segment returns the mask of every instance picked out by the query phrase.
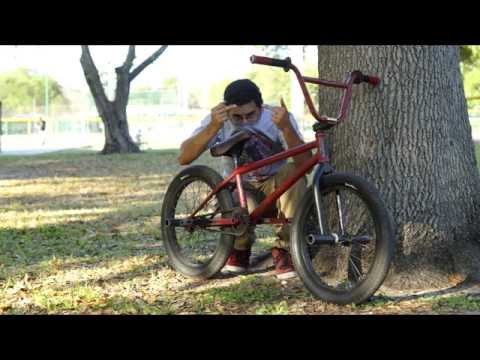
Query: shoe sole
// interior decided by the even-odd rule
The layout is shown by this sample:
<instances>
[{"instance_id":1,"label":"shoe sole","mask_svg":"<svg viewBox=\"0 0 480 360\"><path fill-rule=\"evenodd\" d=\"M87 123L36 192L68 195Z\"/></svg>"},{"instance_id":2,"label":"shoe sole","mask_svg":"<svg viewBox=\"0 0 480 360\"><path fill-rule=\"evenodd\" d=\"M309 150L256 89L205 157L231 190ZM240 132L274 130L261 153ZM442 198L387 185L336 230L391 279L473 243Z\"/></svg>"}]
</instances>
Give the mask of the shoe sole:
<instances>
[{"instance_id":1,"label":"shoe sole","mask_svg":"<svg viewBox=\"0 0 480 360\"><path fill-rule=\"evenodd\" d=\"M224 268L224 270L231 273L238 274L246 273L247 271L247 269L242 267L230 265L226 265Z\"/></svg>"},{"instance_id":2,"label":"shoe sole","mask_svg":"<svg viewBox=\"0 0 480 360\"><path fill-rule=\"evenodd\" d=\"M297 276L296 272L294 271L285 273L279 274L277 274L276 277L280 280L284 280L293 278Z\"/></svg>"}]
</instances>

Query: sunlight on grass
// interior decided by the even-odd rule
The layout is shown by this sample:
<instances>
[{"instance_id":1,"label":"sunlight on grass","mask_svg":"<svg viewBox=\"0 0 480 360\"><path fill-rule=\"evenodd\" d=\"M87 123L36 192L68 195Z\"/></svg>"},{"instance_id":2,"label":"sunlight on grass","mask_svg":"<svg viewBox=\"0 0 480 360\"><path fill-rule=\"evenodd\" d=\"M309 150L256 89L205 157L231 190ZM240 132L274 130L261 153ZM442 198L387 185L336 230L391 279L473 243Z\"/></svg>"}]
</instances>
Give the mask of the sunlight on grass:
<instances>
[{"instance_id":1,"label":"sunlight on grass","mask_svg":"<svg viewBox=\"0 0 480 360\"><path fill-rule=\"evenodd\" d=\"M287 301L281 301L273 304L266 304L259 307L255 312L256 315L285 315L289 313Z\"/></svg>"},{"instance_id":2,"label":"sunlight on grass","mask_svg":"<svg viewBox=\"0 0 480 360\"><path fill-rule=\"evenodd\" d=\"M35 228L42 225L59 224L67 222L82 221L95 221L99 216L107 214L116 210L112 208L102 208L100 209L80 209L50 210L28 211L6 211L2 213L1 219L0 228Z\"/></svg>"}]
</instances>

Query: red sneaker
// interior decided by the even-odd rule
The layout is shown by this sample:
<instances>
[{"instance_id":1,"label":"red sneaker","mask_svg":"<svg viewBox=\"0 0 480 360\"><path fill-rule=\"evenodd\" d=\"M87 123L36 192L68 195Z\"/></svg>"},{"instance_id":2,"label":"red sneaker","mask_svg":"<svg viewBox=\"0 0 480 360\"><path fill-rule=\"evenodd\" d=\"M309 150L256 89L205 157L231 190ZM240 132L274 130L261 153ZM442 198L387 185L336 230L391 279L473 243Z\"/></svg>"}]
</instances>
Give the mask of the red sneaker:
<instances>
[{"instance_id":1,"label":"red sneaker","mask_svg":"<svg viewBox=\"0 0 480 360\"><path fill-rule=\"evenodd\" d=\"M245 273L248 269L249 265L249 261L251 253L251 250L239 250L233 249L233 250L224 268L227 271L231 273L238 274Z\"/></svg>"},{"instance_id":2,"label":"red sneaker","mask_svg":"<svg viewBox=\"0 0 480 360\"><path fill-rule=\"evenodd\" d=\"M293 266L292 260L290 254L286 250L274 247L272 250L272 256L274 261L276 276L278 279L283 280L295 277L297 275Z\"/></svg>"}]
</instances>

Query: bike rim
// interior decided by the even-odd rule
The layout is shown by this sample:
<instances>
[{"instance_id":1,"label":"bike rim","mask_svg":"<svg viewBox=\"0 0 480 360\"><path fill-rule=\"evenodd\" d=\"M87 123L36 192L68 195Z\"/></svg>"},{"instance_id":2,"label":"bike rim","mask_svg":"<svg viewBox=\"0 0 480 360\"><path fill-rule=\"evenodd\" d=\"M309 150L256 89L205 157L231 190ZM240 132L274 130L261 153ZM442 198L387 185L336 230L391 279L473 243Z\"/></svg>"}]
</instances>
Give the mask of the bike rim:
<instances>
[{"instance_id":1,"label":"bike rim","mask_svg":"<svg viewBox=\"0 0 480 360\"><path fill-rule=\"evenodd\" d=\"M216 254L221 237L218 227L204 228L197 226L189 228L181 226L170 226L169 229L172 241L171 245L178 260L188 266L195 268L200 268L206 266ZM191 178L185 182L178 191L178 195L176 199L174 209L169 214L168 218L178 220L187 220L212 190L210 186L200 178ZM213 196L210 200L195 216L213 219L222 217L220 205L220 202L217 196Z\"/></svg>"},{"instance_id":2,"label":"bike rim","mask_svg":"<svg viewBox=\"0 0 480 360\"><path fill-rule=\"evenodd\" d=\"M325 234L335 238L336 243L329 241L316 241L312 243L312 239L307 238L310 234L320 235L318 220L315 202L311 201L301 228L303 232L302 237L302 250L305 267L310 276L317 286L339 295L353 292L365 282L376 263L380 236L380 224L375 221L374 209L355 189L340 184L322 191L322 205L325 222ZM343 241L349 239L351 243Z\"/></svg>"}]
</instances>

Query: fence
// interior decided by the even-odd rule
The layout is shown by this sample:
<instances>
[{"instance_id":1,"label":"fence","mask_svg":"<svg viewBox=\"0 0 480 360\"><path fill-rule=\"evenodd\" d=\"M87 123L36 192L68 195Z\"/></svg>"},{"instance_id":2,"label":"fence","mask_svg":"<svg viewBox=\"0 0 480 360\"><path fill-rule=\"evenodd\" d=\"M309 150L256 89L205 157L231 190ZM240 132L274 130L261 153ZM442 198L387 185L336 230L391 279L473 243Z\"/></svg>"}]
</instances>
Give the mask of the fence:
<instances>
[{"instance_id":1,"label":"fence","mask_svg":"<svg viewBox=\"0 0 480 360\"><path fill-rule=\"evenodd\" d=\"M89 111L81 111L77 108L72 111L60 107L52 109L49 117L45 117L42 112L26 114L6 115L3 108L3 118L0 114L0 150L5 152L12 151L34 149L54 149L86 147L101 149L104 142L103 123L94 109ZM143 105L135 102L127 108L130 135L135 141L142 144L143 149L172 148L178 148L182 141L187 138L209 112L209 109L196 109L180 108L174 104ZM306 141L312 140L314 135L310 128L314 121L311 116L297 120ZM480 118L471 114L472 133L475 139L480 139ZM41 132L39 124L40 119L46 120L46 130Z\"/></svg>"}]
</instances>

